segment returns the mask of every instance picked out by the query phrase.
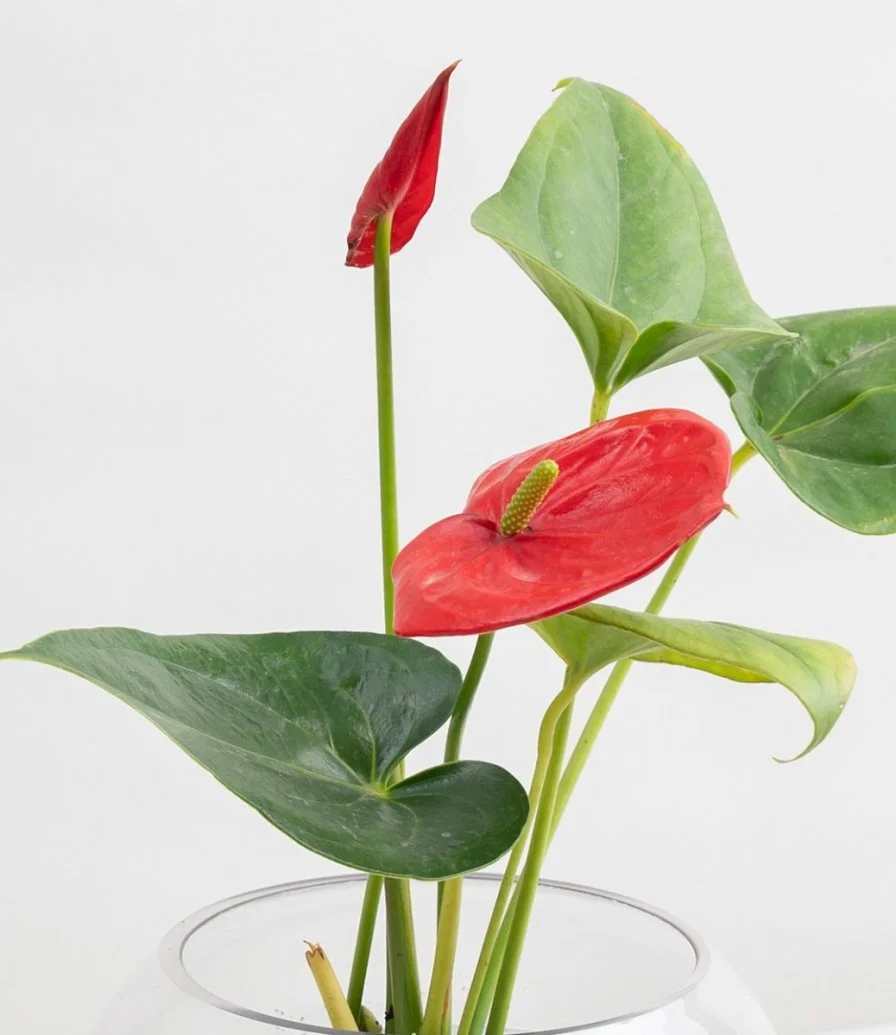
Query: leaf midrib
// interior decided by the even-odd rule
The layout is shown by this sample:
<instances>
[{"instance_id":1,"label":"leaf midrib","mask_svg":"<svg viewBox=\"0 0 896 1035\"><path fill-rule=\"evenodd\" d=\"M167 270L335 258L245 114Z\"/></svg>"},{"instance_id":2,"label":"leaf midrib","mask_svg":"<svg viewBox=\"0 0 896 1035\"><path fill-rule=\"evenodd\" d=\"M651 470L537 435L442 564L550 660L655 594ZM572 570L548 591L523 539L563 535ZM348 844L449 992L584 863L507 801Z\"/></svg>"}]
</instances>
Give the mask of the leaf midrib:
<instances>
[{"instance_id":1,"label":"leaf midrib","mask_svg":"<svg viewBox=\"0 0 896 1035\"><path fill-rule=\"evenodd\" d=\"M873 355L896 343L896 338L891 337L884 340L861 354L852 357L817 379L804 391L800 394L787 410L767 433L772 437L801 404L820 388L826 382L832 377L837 376L854 364L860 363L868 357ZM785 346L787 342L783 342L763 361L750 378L750 396L759 403L756 391L756 382L759 375L767 364L771 364L771 357L777 349Z\"/></svg>"},{"instance_id":2,"label":"leaf midrib","mask_svg":"<svg viewBox=\"0 0 896 1035\"><path fill-rule=\"evenodd\" d=\"M812 682L818 682L815 671L802 657L778 638L771 638L760 630L756 630L727 623L707 622L707 626L722 629L730 629L740 634L754 637L773 649L781 651L804 671ZM603 609L602 605L589 605L600 609L594 613L602 616L597 624L603 623L644 638L658 645L701 660L713 660L712 656L700 653L648 636L634 628L622 619L617 618ZM736 666L763 676L769 676L776 682L782 682L779 678L767 672L740 663ZM794 687L789 684L781 684L795 693Z\"/></svg>"},{"instance_id":3,"label":"leaf midrib","mask_svg":"<svg viewBox=\"0 0 896 1035\"><path fill-rule=\"evenodd\" d=\"M827 456L791 443L780 444L771 440L781 453L788 454L796 453L820 462L852 469L885 471L896 469L896 461L885 463L878 463Z\"/></svg>"},{"instance_id":4,"label":"leaf midrib","mask_svg":"<svg viewBox=\"0 0 896 1035\"><path fill-rule=\"evenodd\" d=\"M281 713L270 705L253 696L237 685L226 681L217 676L168 659L155 658L127 648L108 648L110 653L123 654L135 654L139 657L148 657L162 665L203 679L257 706L267 713L282 721L302 735L308 735L297 720ZM309 695L320 715L328 733L329 748L328 752L344 769L361 783L368 779L351 767L339 754L335 747L332 727L315 696ZM369 719L363 711L358 700L342 687L336 687L352 701L363 717L368 729L372 734ZM374 762L373 777L367 781L375 786L376 760L376 742L372 739L371 746ZM194 728L185 723L184 728ZM305 767L294 767L303 771Z\"/></svg>"},{"instance_id":5,"label":"leaf midrib","mask_svg":"<svg viewBox=\"0 0 896 1035\"><path fill-rule=\"evenodd\" d=\"M615 173L615 195L616 193L614 256L610 279L607 290L607 306L613 309L613 297L617 282L620 263L622 229L621 222L621 197L619 141L615 123L611 114L605 93L601 88L599 93L607 118L612 128L615 153L614 169Z\"/></svg>"},{"instance_id":6,"label":"leaf midrib","mask_svg":"<svg viewBox=\"0 0 896 1035\"><path fill-rule=\"evenodd\" d=\"M45 664L83 679L105 690L112 696L152 719L156 725L171 724L214 743L219 744L234 752L250 758L256 758L287 771L299 773L318 781L343 788L357 788L363 795L375 797L388 797L387 788L362 781L358 774L346 766L347 771L357 778L357 782L338 780L296 763L276 758L226 740L173 717L156 708L137 702L135 698L125 694L103 681L95 679L78 670L48 657L20 652L0 653L0 660L22 660ZM185 671L196 671L185 667Z\"/></svg>"},{"instance_id":7,"label":"leaf midrib","mask_svg":"<svg viewBox=\"0 0 896 1035\"><path fill-rule=\"evenodd\" d=\"M867 398L896 391L896 383L891 384L877 385L859 392L853 396L839 407L819 418L806 424L793 428L778 435L769 435L777 443L785 442L788 437L815 430L835 421L863 402Z\"/></svg>"}]
</instances>

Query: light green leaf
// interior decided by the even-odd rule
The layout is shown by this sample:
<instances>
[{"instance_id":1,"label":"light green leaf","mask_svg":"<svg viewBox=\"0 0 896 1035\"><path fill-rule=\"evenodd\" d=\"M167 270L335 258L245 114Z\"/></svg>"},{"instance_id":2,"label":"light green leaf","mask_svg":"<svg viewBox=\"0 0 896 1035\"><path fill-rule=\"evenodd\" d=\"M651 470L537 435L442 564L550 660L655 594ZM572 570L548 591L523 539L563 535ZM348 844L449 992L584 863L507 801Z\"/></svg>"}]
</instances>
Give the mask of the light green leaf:
<instances>
[{"instance_id":1,"label":"light green leaf","mask_svg":"<svg viewBox=\"0 0 896 1035\"><path fill-rule=\"evenodd\" d=\"M855 681L855 662L845 649L827 642L780 635L725 623L666 618L602 605L589 605L569 614L541 622L532 626L583 680L605 666L622 659L684 665L743 682L777 682L791 691L807 710L815 728L813 738L802 754L808 753L825 738L841 714Z\"/></svg>"},{"instance_id":2,"label":"light green leaf","mask_svg":"<svg viewBox=\"0 0 896 1035\"><path fill-rule=\"evenodd\" d=\"M742 279L718 213L704 180L679 144L630 98L606 87L574 78L536 125L500 191L475 209L473 226L499 243L547 295L577 335L598 391L608 395L637 376L678 361L786 333L753 302Z\"/></svg>"},{"instance_id":3,"label":"light green leaf","mask_svg":"<svg viewBox=\"0 0 896 1035\"><path fill-rule=\"evenodd\" d=\"M531 624L531 628L545 641L574 673L578 681L586 680L605 667L623 659L632 658L641 653L655 649L656 645L640 636L608 626L600 626L573 613L569 613Z\"/></svg>"},{"instance_id":4,"label":"light green leaf","mask_svg":"<svg viewBox=\"0 0 896 1035\"><path fill-rule=\"evenodd\" d=\"M866 534L887 534L896 531L896 307L827 312L786 318L780 324L800 337L738 349L711 357L706 363L728 393L734 414L749 440L796 495L821 515L851 530Z\"/></svg>"},{"instance_id":5,"label":"light green leaf","mask_svg":"<svg viewBox=\"0 0 896 1035\"><path fill-rule=\"evenodd\" d=\"M702 671L738 682L753 683L769 683L774 681L759 671L742 668L738 665L722 660L691 656L672 650L649 650L638 655L636 660L644 662L676 665Z\"/></svg>"},{"instance_id":6,"label":"light green leaf","mask_svg":"<svg viewBox=\"0 0 896 1035\"><path fill-rule=\"evenodd\" d=\"M462 684L459 670L437 651L414 641L370 633L313 632L252 635L156 636L126 628L58 631L0 657L43 662L92 681L140 712L218 779L298 843L339 863L386 875L437 880L482 867L504 854L518 838L529 810L525 791L507 771L486 762L463 761L430 769L390 786L388 777L405 755L439 728L449 717Z\"/></svg>"}]
</instances>

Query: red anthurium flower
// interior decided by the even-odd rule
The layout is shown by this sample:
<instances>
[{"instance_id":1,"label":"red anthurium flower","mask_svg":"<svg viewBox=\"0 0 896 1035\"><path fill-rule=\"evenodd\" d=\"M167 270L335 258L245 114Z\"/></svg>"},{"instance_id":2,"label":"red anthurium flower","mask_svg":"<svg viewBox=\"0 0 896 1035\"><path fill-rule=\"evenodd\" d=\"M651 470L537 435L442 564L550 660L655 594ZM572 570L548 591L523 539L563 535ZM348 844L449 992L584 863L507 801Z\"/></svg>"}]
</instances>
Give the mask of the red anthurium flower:
<instances>
[{"instance_id":1,"label":"red anthurium flower","mask_svg":"<svg viewBox=\"0 0 896 1035\"><path fill-rule=\"evenodd\" d=\"M664 409L636 413L607 421L495 464L476 480L463 512L430 526L401 551L393 568L395 587L395 632L409 637L481 633L561 614L630 583L657 567L688 539L720 515L730 471L731 451L725 433L701 417L683 410Z\"/></svg>"},{"instance_id":2,"label":"red anthurium flower","mask_svg":"<svg viewBox=\"0 0 896 1035\"><path fill-rule=\"evenodd\" d=\"M456 66L457 61L441 72L399 128L383 158L373 171L359 199L348 236L347 266L366 267L373 265L377 218L388 213L392 213L391 253L397 252L412 238L419 223L430 207L434 196L449 79Z\"/></svg>"}]
</instances>

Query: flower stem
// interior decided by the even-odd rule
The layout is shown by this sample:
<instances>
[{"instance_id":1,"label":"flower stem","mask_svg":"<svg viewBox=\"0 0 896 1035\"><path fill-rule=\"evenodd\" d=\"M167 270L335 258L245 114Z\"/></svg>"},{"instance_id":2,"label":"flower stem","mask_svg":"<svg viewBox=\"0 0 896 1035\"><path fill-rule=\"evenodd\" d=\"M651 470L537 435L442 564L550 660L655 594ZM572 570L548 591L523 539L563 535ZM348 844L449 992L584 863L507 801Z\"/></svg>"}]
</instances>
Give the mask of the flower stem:
<instances>
[{"instance_id":1,"label":"flower stem","mask_svg":"<svg viewBox=\"0 0 896 1035\"><path fill-rule=\"evenodd\" d=\"M477 638L476 645L449 723L444 756L445 763L459 760L462 739L467 719L491 651L495 633L484 633Z\"/></svg>"},{"instance_id":2,"label":"flower stem","mask_svg":"<svg viewBox=\"0 0 896 1035\"><path fill-rule=\"evenodd\" d=\"M479 1035L483 1031L486 1015L494 995L518 905L522 881L508 906L509 894L540 796L533 788L530 795L531 810L529 822L511 856L491 919L457 1035ZM587 760L594 742L601 729L633 662L624 659L614 667L573 751L557 786L557 793L551 817L549 841L553 838L573 790ZM675 587L699 540L699 534L682 545L673 558L645 610L649 613L659 614ZM746 441L734 454L732 460L732 477L757 451ZM591 418L596 421L606 417L608 399L596 394ZM493 1018L490 1030L498 1030Z\"/></svg>"},{"instance_id":3,"label":"flower stem","mask_svg":"<svg viewBox=\"0 0 896 1035\"><path fill-rule=\"evenodd\" d=\"M387 932L387 945L385 982L386 1004L384 1018L384 1028L386 1035L394 1035L395 1031L395 1025L393 1001L393 994L392 969L391 958L388 949L388 930Z\"/></svg>"},{"instance_id":4,"label":"flower stem","mask_svg":"<svg viewBox=\"0 0 896 1035\"><path fill-rule=\"evenodd\" d=\"M395 1031L402 1035L411 1035L419 1030L422 1017L422 1005L416 955L416 946L410 902L410 887L408 881L389 878L385 880L385 893L391 980L392 1003Z\"/></svg>"},{"instance_id":5,"label":"flower stem","mask_svg":"<svg viewBox=\"0 0 896 1035\"><path fill-rule=\"evenodd\" d=\"M392 577L392 568L399 546L394 400L391 324L390 265L392 215L384 214L378 218L374 251L374 287L381 526L382 574L385 631L393 633L394 587ZM388 877L385 881L388 949L391 961L391 987L396 1030L405 1034L417 1031L422 1013L409 882ZM396 775L397 780L403 777L402 765Z\"/></svg>"},{"instance_id":6,"label":"flower stem","mask_svg":"<svg viewBox=\"0 0 896 1035\"><path fill-rule=\"evenodd\" d=\"M500 928L488 961L484 979L481 985L481 990L471 1014L470 1035L482 1035L493 999L516 908L519 898L520 887L518 883L509 904L500 921ZM563 737L565 744L566 731L559 727L555 732L555 750L558 735ZM534 818L534 807L531 814ZM521 840L525 845L525 837Z\"/></svg>"},{"instance_id":7,"label":"flower stem","mask_svg":"<svg viewBox=\"0 0 896 1035\"><path fill-rule=\"evenodd\" d=\"M521 877L507 941L486 1031L488 1035L504 1035L513 992L522 955L526 932L534 903L541 869L551 840L553 814L572 712L572 702L583 681L568 668L562 690L545 713L539 735L539 755L545 770L545 779L534 823L526 861Z\"/></svg>"},{"instance_id":8,"label":"flower stem","mask_svg":"<svg viewBox=\"0 0 896 1035\"><path fill-rule=\"evenodd\" d=\"M382 575L385 630L390 634L393 630L393 610L394 590L391 571L398 549L398 515L391 322L390 277L390 255L392 216L387 214L380 217L377 223L374 256L374 294L377 388L379 462L381 525Z\"/></svg>"},{"instance_id":9,"label":"flower stem","mask_svg":"<svg viewBox=\"0 0 896 1035\"><path fill-rule=\"evenodd\" d=\"M564 687L551 704L542 721L542 729L539 736L539 749L528 795L530 808L523 830L512 850L505 868L484 938L459 1025L457 1035L469 1035L482 1029L474 1028L478 1005L484 990L490 965L498 947L502 924L518 870L535 817L544 786L550 754L549 750L544 749L545 727L548 722L555 730L562 713L566 711L571 699Z\"/></svg>"},{"instance_id":10,"label":"flower stem","mask_svg":"<svg viewBox=\"0 0 896 1035\"><path fill-rule=\"evenodd\" d=\"M444 883L439 912L438 933L426 1009L418 1035L441 1035L444 1020L450 1007L451 985L458 937L463 878L454 878Z\"/></svg>"},{"instance_id":11,"label":"flower stem","mask_svg":"<svg viewBox=\"0 0 896 1035\"><path fill-rule=\"evenodd\" d=\"M484 1018L482 1002L485 998L485 1010L490 1004L490 990L486 999L490 968L500 947L502 955L505 942L501 942L502 925L515 878L535 815L536 809L544 779L544 772L537 769L529 792L530 810L526 824L508 860L485 935L459 1024L457 1035L480 1035Z\"/></svg>"},{"instance_id":12,"label":"flower stem","mask_svg":"<svg viewBox=\"0 0 896 1035\"><path fill-rule=\"evenodd\" d=\"M480 993L472 1011L470 1029L471 1035L482 1035L491 1007L507 944L518 899L519 885L518 885L501 921L498 935L490 959L488 960Z\"/></svg>"},{"instance_id":13,"label":"flower stem","mask_svg":"<svg viewBox=\"0 0 896 1035\"><path fill-rule=\"evenodd\" d=\"M630 659L624 659L614 666L571 753L559 786L553 822L554 832L560 823L572 793L590 755L593 745L603 726L607 716L634 662ZM655 615L661 612L678 582L698 543L702 533L698 533L682 545L673 557L660 582L645 609L645 613ZM745 441L733 455L731 469L732 478L757 452L749 441Z\"/></svg>"},{"instance_id":14,"label":"flower stem","mask_svg":"<svg viewBox=\"0 0 896 1035\"><path fill-rule=\"evenodd\" d=\"M624 659L614 666L572 751L565 769L560 780L552 824L555 832L561 820L573 791L589 757L593 745L603 726L609 712L634 662L630 659ZM699 532L684 544L675 554L645 610L649 614L658 614L667 601L700 538Z\"/></svg>"},{"instance_id":15,"label":"flower stem","mask_svg":"<svg viewBox=\"0 0 896 1035\"><path fill-rule=\"evenodd\" d=\"M457 761L460 757L462 738L469 713L484 672L494 641L495 633L485 633L478 637L464 680L449 723L444 754L444 762ZM443 937L442 916L443 903L448 887L453 881L439 883L437 895L437 914L438 920L436 953L438 954ZM442 1024L443 1034L450 1026L451 998L450 975L449 971L449 984L445 994L442 1016ZM447 936L456 938L457 934L456 930L452 933L449 928ZM458 890L458 908L460 895Z\"/></svg>"},{"instance_id":16,"label":"flower stem","mask_svg":"<svg viewBox=\"0 0 896 1035\"><path fill-rule=\"evenodd\" d=\"M354 1017L360 1022L363 996L380 898L383 886L383 878L377 874L368 877L359 923L347 996L348 1003Z\"/></svg>"},{"instance_id":17,"label":"flower stem","mask_svg":"<svg viewBox=\"0 0 896 1035\"><path fill-rule=\"evenodd\" d=\"M387 633L393 633L394 590L391 571L399 547L394 398L391 328L390 263L392 219L390 214L384 214L377 223L374 253L374 307L377 387L378 442L381 522L382 577L384 624ZM377 913L384 881L381 876L371 875L368 879L360 920L349 986L349 1002L356 1018L360 1018L360 1007L364 992ZM405 894L392 896L393 909L410 908L410 896L407 888ZM409 914L400 924L413 930ZM416 958L413 954L406 962L416 967Z\"/></svg>"}]
</instances>

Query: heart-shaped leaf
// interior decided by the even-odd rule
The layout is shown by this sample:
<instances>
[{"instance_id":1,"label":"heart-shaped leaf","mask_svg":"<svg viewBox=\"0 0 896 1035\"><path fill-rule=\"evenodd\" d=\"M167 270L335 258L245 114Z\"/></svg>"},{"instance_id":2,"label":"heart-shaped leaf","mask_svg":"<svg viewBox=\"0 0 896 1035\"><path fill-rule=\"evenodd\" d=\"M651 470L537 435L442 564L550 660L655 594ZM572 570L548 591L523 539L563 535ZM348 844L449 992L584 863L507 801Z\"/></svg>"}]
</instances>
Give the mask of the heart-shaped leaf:
<instances>
[{"instance_id":1,"label":"heart-shaped leaf","mask_svg":"<svg viewBox=\"0 0 896 1035\"><path fill-rule=\"evenodd\" d=\"M58 631L1 657L42 662L71 672L96 683L144 715L220 781L298 843L344 865L393 876L438 880L484 866L501 856L516 842L529 809L525 791L509 773L487 762L463 761L433 768L390 786L388 779L399 761L448 720L461 687L460 671L436 650L414 641L370 633L310 632L249 635L156 636L126 628Z\"/></svg>"},{"instance_id":2,"label":"heart-shaped leaf","mask_svg":"<svg viewBox=\"0 0 896 1035\"><path fill-rule=\"evenodd\" d=\"M776 682L790 690L805 707L814 725L814 736L800 757L813 749L825 738L841 714L855 681L855 663L850 653L835 644L775 634L725 623L666 618L602 605L590 605L569 614L537 623L533 627L582 680L605 666L625 658L687 666L743 682Z\"/></svg>"},{"instance_id":3,"label":"heart-shaped leaf","mask_svg":"<svg viewBox=\"0 0 896 1035\"><path fill-rule=\"evenodd\" d=\"M817 512L848 529L865 534L886 534L896 531L896 307L831 312L784 318L780 324L800 337L713 355L706 363L730 396L732 409L744 433L794 493Z\"/></svg>"},{"instance_id":4,"label":"heart-shaped leaf","mask_svg":"<svg viewBox=\"0 0 896 1035\"><path fill-rule=\"evenodd\" d=\"M753 302L742 279L718 213L704 180L679 144L630 98L606 87L574 78L536 125L500 191L476 208L472 225L499 243L548 296L576 334L598 390L607 395L637 376L678 361L786 333Z\"/></svg>"}]
</instances>

